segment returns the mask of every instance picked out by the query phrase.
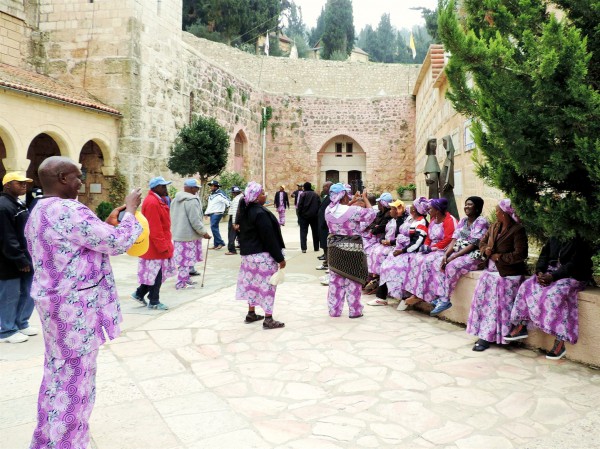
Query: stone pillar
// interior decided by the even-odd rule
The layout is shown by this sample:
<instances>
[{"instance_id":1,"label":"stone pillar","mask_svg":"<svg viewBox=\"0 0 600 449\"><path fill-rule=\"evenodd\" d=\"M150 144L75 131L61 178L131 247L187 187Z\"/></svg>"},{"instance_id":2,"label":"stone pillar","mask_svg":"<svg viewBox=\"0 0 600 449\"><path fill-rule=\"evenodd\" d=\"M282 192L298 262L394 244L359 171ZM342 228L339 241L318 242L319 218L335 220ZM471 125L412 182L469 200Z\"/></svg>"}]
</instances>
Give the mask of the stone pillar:
<instances>
[{"instance_id":1,"label":"stone pillar","mask_svg":"<svg viewBox=\"0 0 600 449\"><path fill-rule=\"evenodd\" d=\"M6 158L2 159L3 164L6 172L21 172L25 173L30 165L30 160L24 157L19 158Z\"/></svg>"}]
</instances>

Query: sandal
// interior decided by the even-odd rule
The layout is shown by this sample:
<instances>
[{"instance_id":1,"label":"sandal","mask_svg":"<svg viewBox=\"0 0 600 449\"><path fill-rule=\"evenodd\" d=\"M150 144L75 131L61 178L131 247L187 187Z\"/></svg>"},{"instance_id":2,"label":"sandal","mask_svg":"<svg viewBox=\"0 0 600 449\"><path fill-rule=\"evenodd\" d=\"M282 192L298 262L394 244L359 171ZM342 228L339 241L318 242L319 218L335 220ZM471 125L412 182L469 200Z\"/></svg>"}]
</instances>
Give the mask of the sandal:
<instances>
[{"instance_id":1,"label":"sandal","mask_svg":"<svg viewBox=\"0 0 600 449\"><path fill-rule=\"evenodd\" d=\"M377 289L379 286L379 279L374 279L367 283L363 289L364 293L369 295L375 293Z\"/></svg>"},{"instance_id":2,"label":"sandal","mask_svg":"<svg viewBox=\"0 0 600 449\"><path fill-rule=\"evenodd\" d=\"M271 318L267 318L263 323L263 329L273 329L282 328L286 325L282 322L277 321Z\"/></svg>"},{"instance_id":3,"label":"sandal","mask_svg":"<svg viewBox=\"0 0 600 449\"><path fill-rule=\"evenodd\" d=\"M245 322L247 324L262 320L264 319L264 316L260 315L257 315L257 314L253 312L254 313L249 313L246 315Z\"/></svg>"},{"instance_id":4,"label":"sandal","mask_svg":"<svg viewBox=\"0 0 600 449\"><path fill-rule=\"evenodd\" d=\"M363 317L363 316L362 312L361 314L353 316L349 316L350 319L354 319L358 318Z\"/></svg>"},{"instance_id":5,"label":"sandal","mask_svg":"<svg viewBox=\"0 0 600 449\"><path fill-rule=\"evenodd\" d=\"M423 300L419 298L414 295L412 295L412 296L407 299L406 299L405 303L407 306L411 306L416 304L422 301Z\"/></svg>"},{"instance_id":6,"label":"sandal","mask_svg":"<svg viewBox=\"0 0 600 449\"><path fill-rule=\"evenodd\" d=\"M488 341L481 339L479 339L475 344L472 349L474 351L478 352L482 352L486 350L490 347L490 343Z\"/></svg>"}]
</instances>

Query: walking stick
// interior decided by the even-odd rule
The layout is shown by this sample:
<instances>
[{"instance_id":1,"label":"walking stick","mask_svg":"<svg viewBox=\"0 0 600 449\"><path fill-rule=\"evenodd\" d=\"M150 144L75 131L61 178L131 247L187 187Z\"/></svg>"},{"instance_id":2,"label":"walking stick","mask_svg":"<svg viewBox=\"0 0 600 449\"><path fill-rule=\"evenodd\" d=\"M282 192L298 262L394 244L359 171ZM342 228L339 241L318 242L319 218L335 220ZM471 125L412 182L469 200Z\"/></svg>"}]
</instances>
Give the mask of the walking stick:
<instances>
[{"instance_id":1,"label":"walking stick","mask_svg":"<svg viewBox=\"0 0 600 449\"><path fill-rule=\"evenodd\" d=\"M211 238L207 239L207 244L205 260L202 276L201 287L202 289L204 285L205 271L206 273L206 266L208 257L209 249L210 239Z\"/></svg>"}]
</instances>

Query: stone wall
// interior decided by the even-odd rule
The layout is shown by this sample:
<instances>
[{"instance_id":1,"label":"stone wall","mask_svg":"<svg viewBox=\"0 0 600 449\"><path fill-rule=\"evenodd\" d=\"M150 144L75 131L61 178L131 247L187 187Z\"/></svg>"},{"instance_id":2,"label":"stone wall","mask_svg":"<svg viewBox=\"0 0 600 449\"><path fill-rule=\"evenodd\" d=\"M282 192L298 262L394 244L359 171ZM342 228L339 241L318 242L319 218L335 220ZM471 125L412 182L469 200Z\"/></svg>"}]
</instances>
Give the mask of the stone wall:
<instances>
[{"instance_id":1,"label":"stone wall","mask_svg":"<svg viewBox=\"0 0 600 449\"><path fill-rule=\"evenodd\" d=\"M24 20L24 12L22 2L17 2L13 0L2 0L0 3L0 63L3 63L16 66L23 66L23 55L27 55L29 50L28 45L28 38L31 33Z\"/></svg>"}]
</instances>

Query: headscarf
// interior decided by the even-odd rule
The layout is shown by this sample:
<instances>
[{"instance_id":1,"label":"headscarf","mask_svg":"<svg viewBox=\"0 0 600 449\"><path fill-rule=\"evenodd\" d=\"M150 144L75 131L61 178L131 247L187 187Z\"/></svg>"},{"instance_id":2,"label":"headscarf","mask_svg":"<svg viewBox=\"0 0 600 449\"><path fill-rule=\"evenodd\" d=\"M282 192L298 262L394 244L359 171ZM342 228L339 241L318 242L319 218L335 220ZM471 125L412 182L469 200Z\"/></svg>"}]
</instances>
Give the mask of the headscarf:
<instances>
[{"instance_id":1,"label":"headscarf","mask_svg":"<svg viewBox=\"0 0 600 449\"><path fill-rule=\"evenodd\" d=\"M511 205L511 200L509 199L502 199L498 204L498 205L502 211L509 215L515 222L520 223L520 219Z\"/></svg>"},{"instance_id":2,"label":"headscarf","mask_svg":"<svg viewBox=\"0 0 600 449\"><path fill-rule=\"evenodd\" d=\"M384 208L389 208L389 204L393 201L393 198L391 194L387 192L383 192L380 197L375 200L380 203Z\"/></svg>"},{"instance_id":3,"label":"headscarf","mask_svg":"<svg viewBox=\"0 0 600 449\"><path fill-rule=\"evenodd\" d=\"M346 192L347 192L347 194L351 199L352 195L352 186L351 188L350 184L343 184Z\"/></svg>"},{"instance_id":4,"label":"headscarf","mask_svg":"<svg viewBox=\"0 0 600 449\"><path fill-rule=\"evenodd\" d=\"M423 216L426 215L429 210L430 207L429 202L425 197L420 197L413 202L413 205L418 213Z\"/></svg>"},{"instance_id":5,"label":"headscarf","mask_svg":"<svg viewBox=\"0 0 600 449\"><path fill-rule=\"evenodd\" d=\"M258 182L250 181L244 191L244 200L246 204L248 204L256 201L263 190L261 185Z\"/></svg>"},{"instance_id":6,"label":"headscarf","mask_svg":"<svg viewBox=\"0 0 600 449\"><path fill-rule=\"evenodd\" d=\"M476 196L469 196L465 201L465 203L470 200L474 205L475 208L478 212L479 216L482 212L484 204L484 200L480 197Z\"/></svg>"},{"instance_id":7,"label":"headscarf","mask_svg":"<svg viewBox=\"0 0 600 449\"><path fill-rule=\"evenodd\" d=\"M329 191L329 195L331 200L331 205L338 205L341 200L347 193L344 184L340 183L336 183L331 186Z\"/></svg>"},{"instance_id":8,"label":"headscarf","mask_svg":"<svg viewBox=\"0 0 600 449\"><path fill-rule=\"evenodd\" d=\"M429 203L430 207L435 209L439 211L443 214L445 214L448 208L448 200L445 198L434 198L429 201Z\"/></svg>"}]
</instances>

